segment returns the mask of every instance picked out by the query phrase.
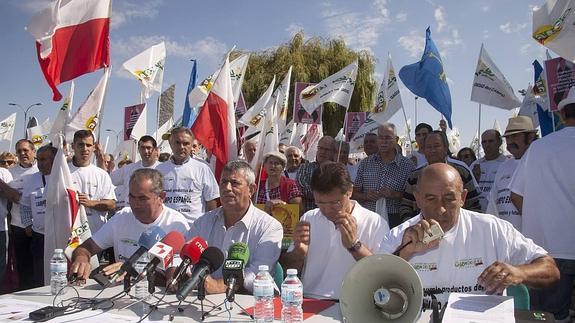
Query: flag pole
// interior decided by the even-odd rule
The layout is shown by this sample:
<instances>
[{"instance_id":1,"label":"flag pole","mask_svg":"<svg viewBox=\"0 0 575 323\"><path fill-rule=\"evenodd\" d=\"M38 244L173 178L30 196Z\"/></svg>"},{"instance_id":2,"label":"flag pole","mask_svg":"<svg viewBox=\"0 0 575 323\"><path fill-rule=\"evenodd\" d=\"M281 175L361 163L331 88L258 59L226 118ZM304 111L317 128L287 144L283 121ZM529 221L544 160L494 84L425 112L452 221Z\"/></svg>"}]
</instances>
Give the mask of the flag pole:
<instances>
[{"instance_id":1,"label":"flag pole","mask_svg":"<svg viewBox=\"0 0 575 323\"><path fill-rule=\"evenodd\" d=\"M408 139L411 145L412 142L410 133L411 131L410 126L409 128L408 121L406 115L405 109L402 104L402 110L405 122L408 135Z\"/></svg>"},{"instance_id":2,"label":"flag pole","mask_svg":"<svg viewBox=\"0 0 575 323\"><path fill-rule=\"evenodd\" d=\"M347 122L347 118L349 107L346 107L345 114L344 113L343 130L342 132L344 137L345 138L345 131ZM342 143L346 139L340 141L338 149L338 153L336 162L340 163L339 162L339 161L341 149Z\"/></svg>"},{"instance_id":3,"label":"flag pole","mask_svg":"<svg viewBox=\"0 0 575 323\"><path fill-rule=\"evenodd\" d=\"M415 96L414 98L415 114L415 123L416 127L418 125L417 110L417 104L418 96Z\"/></svg>"},{"instance_id":4,"label":"flag pole","mask_svg":"<svg viewBox=\"0 0 575 323\"><path fill-rule=\"evenodd\" d=\"M480 102L479 104L479 108L478 125L478 138L480 138L481 134L481 122L482 106Z\"/></svg>"},{"instance_id":5,"label":"flag pole","mask_svg":"<svg viewBox=\"0 0 575 323\"><path fill-rule=\"evenodd\" d=\"M556 131L555 120L555 115L553 111L551 111L551 117L552 121L553 131L554 132Z\"/></svg>"},{"instance_id":6,"label":"flag pole","mask_svg":"<svg viewBox=\"0 0 575 323\"><path fill-rule=\"evenodd\" d=\"M156 125L156 129L155 134L156 132L156 136L155 140L158 141L158 134L159 126L160 108L161 101L160 99L161 95L162 94L158 95L157 104L157 108Z\"/></svg>"}]
</instances>

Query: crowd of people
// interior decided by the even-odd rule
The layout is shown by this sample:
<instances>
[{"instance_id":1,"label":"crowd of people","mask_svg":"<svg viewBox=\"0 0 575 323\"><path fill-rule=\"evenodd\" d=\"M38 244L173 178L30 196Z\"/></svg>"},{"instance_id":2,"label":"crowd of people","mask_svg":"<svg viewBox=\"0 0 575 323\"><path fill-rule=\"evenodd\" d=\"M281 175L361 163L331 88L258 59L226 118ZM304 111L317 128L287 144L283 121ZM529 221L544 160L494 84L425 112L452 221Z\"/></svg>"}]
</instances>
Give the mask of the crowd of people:
<instances>
[{"instance_id":1,"label":"crowd of people","mask_svg":"<svg viewBox=\"0 0 575 323\"><path fill-rule=\"evenodd\" d=\"M258 143L252 140L243 143L243 159L231 161L224 167L221 178L216 179L209 163L198 155L200 146L189 129L181 127L172 129L169 139L172 154L161 159L155 138L144 135L138 142L139 162L114 165L113 157L103 153L89 130L75 132L69 165L80 202L86 209L92 237L77 247L71 260L70 271L87 280L92 270L89 259L96 254L110 262L102 269L107 276L116 273L124 260L136 250L139 236L153 225L168 231L178 231L187 238L199 236L225 253L234 242L245 242L251 251L244 272L244 292L251 293L258 266L296 268L301 276L306 298L339 299L342 279L358 259L377 253L394 254L410 262L421 278L426 295L435 294L443 305L451 291L501 293L508 287L522 284L529 287L533 309L551 311L558 322L568 322L575 271L575 216L575 175L570 166L575 154L575 87L558 106L566 127L538 140L531 118L523 116L509 118L504 134L490 128L481 135L484 156L478 159L467 146L453 156L444 130L434 130L429 124L421 123L415 129L418 150L407 156L403 156L394 124L386 123L364 138L365 158L356 163L349 161L349 145L326 135L319 140L315 160L306 161L299 147L282 145L261 158L262 170L250 167ZM0 238L0 276L4 282L7 254L16 265L19 276L19 290L45 285L43 249L44 232L45 190L57 149L49 145L36 149L31 141L22 138L15 145L16 155L0 153L0 219L4 224ZM300 220L292 231L290 247L282 248L285 227L271 215L273 207L279 204L298 205ZM207 293L223 293L226 287L219 269L207 277L204 286ZM439 225L445 233L441 239L427 243L423 241L432 225ZM503 138L512 156L502 155Z\"/></svg>"}]
</instances>

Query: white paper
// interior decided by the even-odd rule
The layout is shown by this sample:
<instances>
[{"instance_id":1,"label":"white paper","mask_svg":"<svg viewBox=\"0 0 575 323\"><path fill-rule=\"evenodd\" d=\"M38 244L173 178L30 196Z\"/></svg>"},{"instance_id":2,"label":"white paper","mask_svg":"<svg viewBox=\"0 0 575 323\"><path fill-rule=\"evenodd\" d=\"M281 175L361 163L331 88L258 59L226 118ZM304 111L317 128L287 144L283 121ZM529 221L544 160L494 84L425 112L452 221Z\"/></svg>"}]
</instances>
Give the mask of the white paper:
<instances>
[{"instance_id":1,"label":"white paper","mask_svg":"<svg viewBox=\"0 0 575 323\"><path fill-rule=\"evenodd\" d=\"M457 293L451 293L449 297L447 306L442 323L450 323L454 322L461 323L472 323L489 322L493 323L502 322L515 322L514 313L514 304L513 297L508 296L486 295L467 294Z\"/></svg>"}]
</instances>

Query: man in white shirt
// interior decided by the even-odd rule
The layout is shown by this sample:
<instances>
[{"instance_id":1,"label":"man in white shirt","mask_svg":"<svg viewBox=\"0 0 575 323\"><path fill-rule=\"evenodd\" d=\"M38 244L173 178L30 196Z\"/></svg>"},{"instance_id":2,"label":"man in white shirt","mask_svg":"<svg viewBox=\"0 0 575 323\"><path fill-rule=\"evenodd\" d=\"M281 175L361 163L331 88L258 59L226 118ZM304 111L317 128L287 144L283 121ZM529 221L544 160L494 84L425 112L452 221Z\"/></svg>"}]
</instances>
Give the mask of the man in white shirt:
<instances>
[{"instance_id":1,"label":"man in white shirt","mask_svg":"<svg viewBox=\"0 0 575 323\"><path fill-rule=\"evenodd\" d=\"M218 247L227 257L227 252L232 243L241 242L247 244L249 251L249 258L244 270L244 289L251 293L253 289L253 281L258 271L258 265L267 265L272 271L280 254L281 243L283 236L283 229L281 224L273 217L257 208L252 204L251 199L256 191L255 174L247 162L242 160L230 161L223 169L219 187L222 206L203 215L194 222L186 237L187 240L196 236L200 236L211 246ZM211 294L226 292L226 287L221 268L205 278L204 285L207 293Z\"/></svg>"},{"instance_id":2,"label":"man in white shirt","mask_svg":"<svg viewBox=\"0 0 575 323\"><path fill-rule=\"evenodd\" d=\"M147 168L155 169L160 163L158 160L158 152L157 143L155 139L149 135L145 135L140 138L138 142L138 152L141 158L141 160L135 163L129 164L112 172L110 176L113 184L117 187L123 188L120 192L120 196L117 196L118 199L117 208L121 208L128 205L127 201L129 190L129 180L136 169ZM121 200L123 204L119 205Z\"/></svg>"},{"instance_id":3,"label":"man in white shirt","mask_svg":"<svg viewBox=\"0 0 575 323\"><path fill-rule=\"evenodd\" d=\"M481 144L485 153L484 157L473 162L470 167L472 169L474 176L478 183L478 187L480 192L479 200L483 213L486 210L489 197L489 193L493 184L496 173L498 169L508 158L501 153L500 148L503 142L501 135L496 129L489 129L484 132L481 137Z\"/></svg>"},{"instance_id":4,"label":"man in white shirt","mask_svg":"<svg viewBox=\"0 0 575 323\"><path fill-rule=\"evenodd\" d=\"M73 183L79 190L79 201L86 209L86 213L91 232L94 233L98 231L107 220L107 212L112 210L116 207L114 187L109 175L106 171L96 166L91 163L95 148L95 144L94 137L91 131L85 130L80 130L75 132L72 146L74 151L74 156L69 166Z\"/></svg>"},{"instance_id":5,"label":"man in white shirt","mask_svg":"<svg viewBox=\"0 0 575 323\"><path fill-rule=\"evenodd\" d=\"M434 293L444 306L450 292L471 292L500 293L509 286L523 284L531 288L546 288L554 284L559 278L559 272L552 258L548 256L546 251L522 235L509 223L491 215L469 211L462 208L467 193L457 170L448 164L438 163L427 166L422 172L415 192L416 200L421 210L420 214L395 228L383 239L381 252L386 253L393 253L410 262L422 280L425 295ZM430 227L435 224L439 225L445 234L442 238L425 244L422 240L430 233Z\"/></svg>"},{"instance_id":6,"label":"man in white shirt","mask_svg":"<svg viewBox=\"0 0 575 323\"><path fill-rule=\"evenodd\" d=\"M509 186L512 192L512 201L522 215L522 233L546 249L555 260L561 273L560 283L548 290L536 291L531 292L532 308L553 313L557 322L568 322L572 291L575 278L575 173L573 169L573 161L575 157L575 87L571 87L567 97L560 102L558 106L565 128L552 133L532 143L530 147L522 157Z\"/></svg>"},{"instance_id":7,"label":"man in white shirt","mask_svg":"<svg viewBox=\"0 0 575 323\"><path fill-rule=\"evenodd\" d=\"M172 129L169 141L172 152L172 157L167 161L158 165L156 169L162 173L164 180L164 188L166 192L166 198L164 202L167 206L176 210L183 214L191 224L199 217L206 212L217 208L217 199L219 198L218 185L214 176L208 165L201 161L191 157L193 136L190 129L182 127Z\"/></svg>"},{"instance_id":8,"label":"man in white shirt","mask_svg":"<svg viewBox=\"0 0 575 323\"><path fill-rule=\"evenodd\" d=\"M525 116L517 116L509 119L508 125L503 136L506 138L507 150L514 156L504 161L498 169L491 189L489 195L487 213L495 215L513 224L516 230L521 231L521 215L511 201L511 192L508 186L519 163L522 157L537 136L537 130L534 129L531 117Z\"/></svg>"},{"instance_id":9,"label":"man in white shirt","mask_svg":"<svg viewBox=\"0 0 575 323\"><path fill-rule=\"evenodd\" d=\"M295 268L301 274L305 297L321 299L339 299L340 294L341 282L356 261L370 253L370 249L376 251L385 234L389 231L388 223L376 213L364 208L356 201L351 200L353 185L345 166L340 163L327 162L320 165L313 173L311 180L311 186L317 208L305 213L296 227L292 237L293 241L286 254L282 256L281 261L284 268Z\"/></svg>"},{"instance_id":10,"label":"man in white shirt","mask_svg":"<svg viewBox=\"0 0 575 323\"><path fill-rule=\"evenodd\" d=\"M32 258L33 278L33 287L39 287L44 286L44 272L45 268L44 259L44 220L46 209L46 203L45 188L49 179L53 162L57 152L57 149L51 146L44 146L37 150L37 165L39 172L29 175L25 181L22 196L20 200L22 224L27 227L25 228L27 236L31 237L31 247L30 251Z\"/></svg>"},{"instance_id":11,"label":"man in white shirt","mask_svg":"<svg viewBox=\"0 0 575 323\"><path fill-rule=\"evenodd\" d=\"M418 150L412 150L411 160L414 162L415 168L419 168L426 164L427 160L424 154L424 141L427 135L433 131L433 129L430 124L424 123L419 123L415 129L415 139L417 144Z\"/></svg>"},{"instance_id":12,"label":"man in white shirt","mask_svg":"<svg viewBox=\"0 0 575 323\"><path fill-rule=\"evenodd\" d=\"M89 239L75 249L72 258L71 273L77 273L79 278L87 279L92 269L90 263L91 256L98 253L107 248L113 247L116 258L116 262L103 268L103 273L109 277L119 270L122 264L121 259L130 257L138 248L138 240L142 233L151 227L158 226L167 233L174 231L184 234L189 230L189 226L184 216L180 213L164 205L163 201L166 195L163 189L162 175L157 170L146 168L134 171L129 183L130 190L129 195L130 205L119 212Z\"/></svg>"}]
</instances>

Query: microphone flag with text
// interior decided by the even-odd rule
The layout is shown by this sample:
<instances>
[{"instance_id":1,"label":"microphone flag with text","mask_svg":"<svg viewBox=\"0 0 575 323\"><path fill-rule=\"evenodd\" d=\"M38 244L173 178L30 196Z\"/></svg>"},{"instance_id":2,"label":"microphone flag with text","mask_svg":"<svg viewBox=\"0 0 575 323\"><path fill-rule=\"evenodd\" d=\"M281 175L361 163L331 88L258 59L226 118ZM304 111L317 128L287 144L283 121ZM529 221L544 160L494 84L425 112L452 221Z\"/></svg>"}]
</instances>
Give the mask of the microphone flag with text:
<instances>
[{"instance_id":1,"label":"microphone flag with text","mask_svg":"<svg viewBox=\"0 0 575 323\"><path fill-rule=\"evenodd\" d=\"M203 252L208 248L208 244L202 237L196 236L191 239L186 243L182 247L180 253L180 257L182 261L174 273L173 277L167 285L169 287L176 283L178 280L187 269L190 265L194 265L198 263Z\"/></svg>"},{"instance_id":2,"label":"microphone flag with text","mask_svg":"<svg viewBox=\"0 0 575 323\"><path fill-rule=\"evenodd\" d=\"M228 250L228 258L224 261L222 269L223 278L226 285L226 297L230 303L234 301L235 294L240 287L243 286L244 278L244 273L243 271L248 261L250 255L248 246L242 242L238 242L231 245Z\"/></svg>"}]
</instances>

